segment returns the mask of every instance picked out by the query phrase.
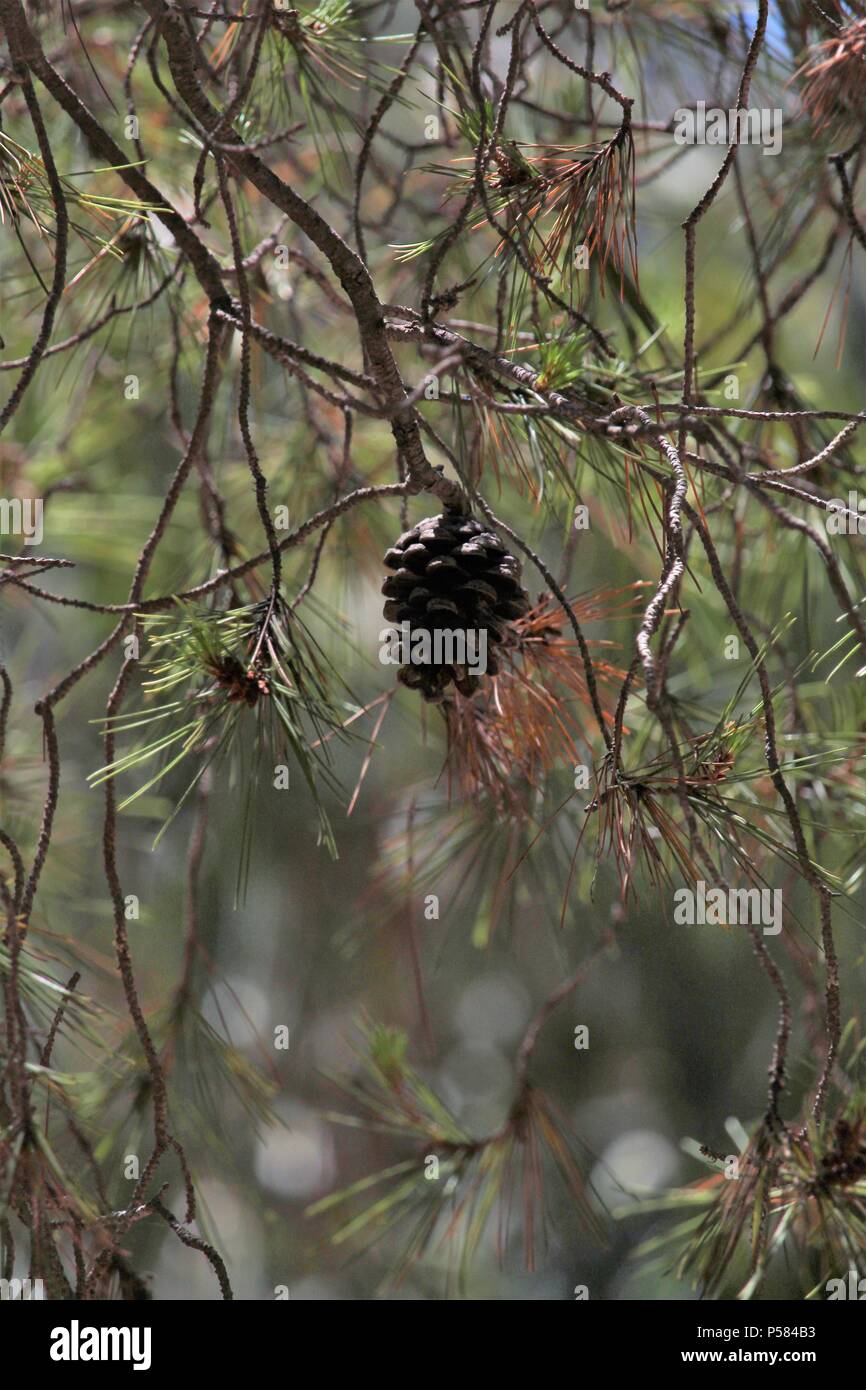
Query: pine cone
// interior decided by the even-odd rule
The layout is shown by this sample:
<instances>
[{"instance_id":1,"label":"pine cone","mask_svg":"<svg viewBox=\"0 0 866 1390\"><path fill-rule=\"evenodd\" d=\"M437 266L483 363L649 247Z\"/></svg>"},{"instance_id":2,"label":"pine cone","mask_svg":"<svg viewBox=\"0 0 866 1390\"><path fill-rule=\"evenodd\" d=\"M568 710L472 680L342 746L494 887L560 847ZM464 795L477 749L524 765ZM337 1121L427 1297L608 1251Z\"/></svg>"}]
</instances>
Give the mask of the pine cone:
<instances>
[{"instance_id":1,"label":"pine cone","mask_svg":"<svg viewBox=\"0 0 866 1390\"><path fill-rule=\"evenodd\" d=\"M452 681L461 694L472 695L480 686L480 673L474 675L467 664L446 660L454 651L445 639L436 640L436 633L475 634L476 660L481 646L481 632L486 633L486 674L495 675L499 669L496 650L503 641L508 623L524 614L531 604L520 583L521 564L483 524L462 512L447 511L441 515L427 518L402 536L384 557L384 565L395 572L383 584L385 620L395 624L408 623L412 639L419 631L430 634L430 661L420 665L417 657L401 667L397 678L409 687L421 690L427 701L440 702Z\"/></svg>"}]
</instances>

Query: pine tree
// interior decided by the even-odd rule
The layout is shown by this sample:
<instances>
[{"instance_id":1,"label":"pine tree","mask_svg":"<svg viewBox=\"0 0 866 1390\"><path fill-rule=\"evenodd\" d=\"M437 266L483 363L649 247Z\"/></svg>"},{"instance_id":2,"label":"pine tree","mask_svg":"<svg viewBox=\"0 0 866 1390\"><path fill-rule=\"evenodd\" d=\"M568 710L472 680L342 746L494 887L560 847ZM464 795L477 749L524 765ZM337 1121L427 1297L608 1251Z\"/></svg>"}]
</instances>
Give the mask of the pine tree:
<instances>
[{"instance_id":1,"label":"pine tree","mask_svg":"<svg viewBox=\"0 0 866 1390\"><path fill-rule=\"evenodd\" d=\"M857 0L591 0L324 0L292 8L270 0L49 6L1 0L0 240L5 309L0 350L0 796L0 1279L39 1278L52 1299L157 1299L186 1279L191 1299L323 1285L348 1297L526 1298L525 1269L571 1291L575 1267L593 1268L592 1297L818 1298L865 1263L866 1134L861 983L866 637L862 551L863 80L866 7Z\"/></svg>"}]
</instances>

